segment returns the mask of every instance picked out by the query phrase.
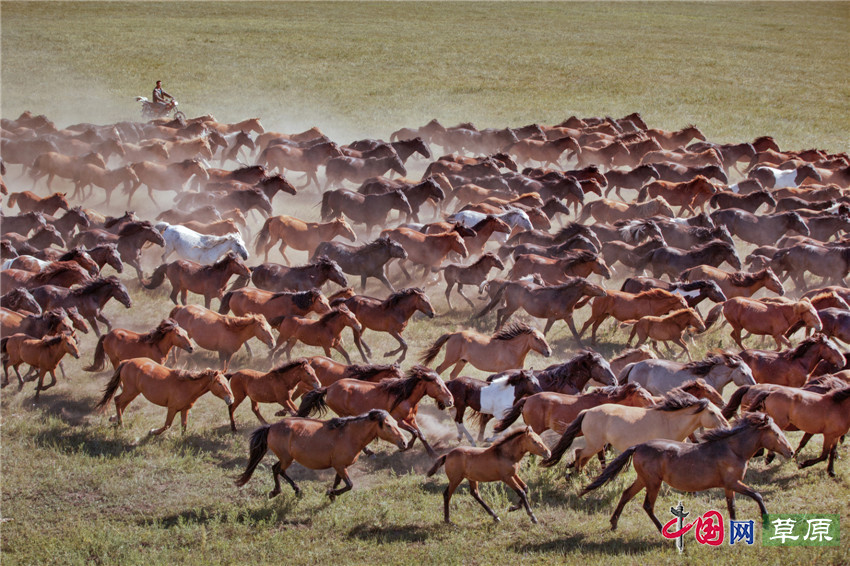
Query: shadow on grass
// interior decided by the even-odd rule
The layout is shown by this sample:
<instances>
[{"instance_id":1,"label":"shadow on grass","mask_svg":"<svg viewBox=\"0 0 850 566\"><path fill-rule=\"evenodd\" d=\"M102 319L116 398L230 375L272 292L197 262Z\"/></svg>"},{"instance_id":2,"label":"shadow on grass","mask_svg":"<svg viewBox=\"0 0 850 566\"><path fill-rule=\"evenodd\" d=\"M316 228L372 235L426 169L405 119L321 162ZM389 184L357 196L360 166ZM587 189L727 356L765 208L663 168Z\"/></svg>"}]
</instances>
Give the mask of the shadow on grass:
<instances>
[{"instance_id":1,"label":"shadow on grass","mask_svg":"<svg viewBox=\"0 0 850 566\"><path fill-rule=\"evenodd\" d=\"M40 446L55 448L60 451L71 452L81 452L92 457L99 457L118 458L134 451L136 446L127 444L123 439L114 439L92 438L91 432L87 430L80 430L58 431L54 429L40 432L34 438L35 443Z\"/></svg>"},{"instance_id":2,"label":"shadow on grass","mask_svg":"<svg viewBox=\"0 0 850 566\"><path fill-rule=\"evenodd\" d=\"M561 539L544 542L519 545L516 550L522 553L528 552L543 553L549 553L554 552L562 554L573 552L579 547L584 554L589 553L607 555L619 555L651 552L670 546L670 542L661 540L649 542L623 539L603 538L588 539L583 535L572 535Z\"/></svg>"},{"instance_id":3,"label":"shadow on grass","mask_svg":"<svg viewBox=\"0 0 850 566\"><path fill-rule=\"evenodd\" d=\"M412 543L418 543L425 542L433 536L434 532L434 527L424 527L416 525L408 525L380 527L373 524L364 522L357 525L348 532L348 538L381 543L393 543L397 542Z\"/></svg>"},{"instance_id":4,"label":"shadow on grass","mask_svg":"<svg viewBox=\"0 0 850 566\"><path fill-rule=\"evenodd\" d=\"M298 501L291 497L280 499L279 505L253 509L242 510L235 514L231 513L222 513L220 509L208 507L188 510L158 518L146 518L136 521L141 526L158 525L167 529L183 525L237 524L244 525L252 525L263 524L281 526L287 526L308 527L312 526L312 513L303 513L298 516L289 516L294 514ZM319 510L321 506L315 510Z\"/></svg>"},{"instance_id":5,"label":"shadow on grass","mask_svg":"<svg viewBox=\"0 0 850 566\"><path fill-rule=\"evenodd\" d=\"M25 395L30 394L30 399L23 405L44 411L58 418L67 424L73 426L78 426L86 423L88 419L96 415L94 411L95 400L88 398L70 398L68 391L55 390L51 389L42 393L37 404L33 402L34 397L26 387L20 394ZM68 384L59 377L58 387Z\"/></svg>"}]
</instances>

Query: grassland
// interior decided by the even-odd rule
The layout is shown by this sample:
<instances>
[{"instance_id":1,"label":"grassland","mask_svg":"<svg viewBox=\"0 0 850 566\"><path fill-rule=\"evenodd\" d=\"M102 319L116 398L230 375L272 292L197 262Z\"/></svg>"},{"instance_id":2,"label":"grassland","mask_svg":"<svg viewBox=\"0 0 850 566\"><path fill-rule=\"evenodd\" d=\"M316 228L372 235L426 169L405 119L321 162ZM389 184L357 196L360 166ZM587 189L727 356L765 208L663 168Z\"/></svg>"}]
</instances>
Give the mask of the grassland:
<instances>
[{"instance_id":1,"label":"grassland","mask_svg":"<svg viewBox=\"0 0 850 566\"><path fill-rule=\"evenodd\" d=\"M316 125L338 139L379 135L437 117L446 124L470 120L482 127L556 122L570 115L620 115L637 110L653 125L672 129L693 121L713 140L736 141L771 133L782 146L848 150L848 5L844 3L694 4L350 3L2 3L2 117L14 117L27 108L62 122L132 120L138 112L130 97L148 92L157 77L190 114L212 113L224 121L259 115L267 126L292 131ZM531 460L523 468L541 525L532 526L522 514L503 514L509 495L500 485L481 489L504 520L495 526L463 489L453 500L456 528L441 524L442 478L424 479L429 463L421 449L399 455L384 443L376 458L365 458L353 468L355 489L330 505L323 493L333 474L294 467L294 476L306 490L302 500L288 492L268 502L270 456L245 489L234 488L230 478L244 468L248 436L256 422L246 405L238 409L239 434L230 433L223 402L207 396L193 409L185 436L175 429L154 440L145 431L161 424L165 411L140 399L132 404L120 430L92 411L106 376L84 373L96 340L90 334L83 338L83 360L66 360L69 377L34 406L31 393L4 389L0 406L2 473L2 561L9 564L167 564L182 563L387 564L603 563L618 564L680 563L680 556L652 528L637 499L627 507L616 533L607 531L609 513L633 472L585 500L574 495L587 478L564 480L562 470L542 470ZM821 466L801 472L791 463L753 463L747 480L764 495L769 511L839 513L847 530L850 473L844 448L832 481ZM762 547L705 548L688 539L687 561L700 564L849 563L848 544L836 549L779 549ZM443 331L468 326L492 330L492 316L473 326L467 308L448 313L440 287L430 290L440 317L431 322L415 317L405 334L413 356ZM135 304L132 311L111 303L105 313L119 326L140 330L150 328L171 309L166 290L150 292L127 280ZM686 496L665 488L656 506L660 517L681 498L693 515L724 506L722 492ZM454 426L428 402L422 408L425 434L444 449L454 445ZM278 213L315 216L314 194L276 203ZM549 335L557 362L575 349L561 324ZM695 356L729 343L728 334L712 331L698 340ZM609 330L601 336L600 352L608 356L622 348L623 335ZM378 353L395 344L389 336L371 335L370 343ZM754 503L740 499L739 516L757 519ZM528 364L538 368L553 361L531 355ZM814 440L803 455L810 458L821 446ZM233 366L259 365L240 355Z\"/></svg>"}]
</instances>

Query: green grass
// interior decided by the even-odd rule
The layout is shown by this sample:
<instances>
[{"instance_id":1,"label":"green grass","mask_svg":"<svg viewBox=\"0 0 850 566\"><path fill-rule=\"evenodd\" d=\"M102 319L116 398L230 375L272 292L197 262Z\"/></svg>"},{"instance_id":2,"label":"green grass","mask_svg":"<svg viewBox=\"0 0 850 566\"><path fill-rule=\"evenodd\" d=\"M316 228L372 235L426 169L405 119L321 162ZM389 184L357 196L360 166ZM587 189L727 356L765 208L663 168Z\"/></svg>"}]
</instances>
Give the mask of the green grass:
<instances>
[{"instance_id":1,"label":"green grass","mask_svg":"<svg viewBox=\"0 0 850 566\"><path fill-rule=\"evenodd\" d=\"M225 121L259 115L267 127L293 131L316 125L338 139L380 135L436 117L448 124L470 120L483 127L557 122L571 115L620 115L639 110L651 125L673 129L694 121L713 140L738 141L773 134L782 147L848 150L848 12L846 3L630 3L624 4L498 3L2 3L2 117L14 117L27 108L67 124L79 121L106 122L137 117L133 94L147 95L158 77L190 115L210 113ZM94 335L83 336L81 361L66 360L69 376L33 406L31 383L23 393L4 388L0 402L2 476L1 560L9 564L339 563L454 564L597 562L616 564L680 563L680 556L654 531L637 498L625 510L616 533L608 531L608 518L632 471L580 501L575 494L599 469L595 461L584 478L565 481L561 468L542 470L531 459L522 466L541 525L533 527L524 515L503 513L512 498L502 486L484 485L482 492L504 519L495 526L462 487L453 500L454 528L441 524L444 476L423 477L430 463L421 448L399 455L384 442L376 458L364 458L351 469L356 488L331 504L324 495L333 473L291 468L306 494L298 500L288 491L269 502L271 456L242 490L230 481L246 464L248 436L257 423L246 404L237 410L238 434L230 433L224 403L207 395L192 410L185 436L175 427L160 438L148 438L147 431L162 424L165 411L139 398L128 408L121 430L108 425L107 414L91 413L107 377L83 372L95 347ZM845 526L850 525L847 449L841 448L836 480L827 478L823 464L800 472L792 463L753 463L746 480L763 494L769 511L839 513ZM702 547L687 539L687 561L701 564L850 563L846 542L839 549ZM465 327L491 332L493 315L473 323L466 307L447 314L441 286L429 289L439 316L434 322L416 315L404 335L411 346L408 364L441 333ZM118 326L146 331L171 311L166 290L145 291L126 277L134 309L110 303L105 313ZM719 490L690 497L665 488L655 508L663 521L680 498L694 515L726 506ZM421 409L425 434L443 450L455 445L453 423L429 401ZM549 335L554 359L529 355L528 366L538 368L569 357L576 348L560 322ZM315 218L315 194L276 202L277 212ZM694 357L730 343L727 331L713 330L698 339ZM608 357L621 349L625 335L604 324L598 349ZM366 334L377 355L396 346L390 336ZM739 518L757 518L753 502L739 498ZM232 367L266 367L240 353ZM148 274L159 257L152 250L145 259ZM816 439L803 454L809 458L821 448ZM141 204L135 208L146 218L156 211ZM319 350L298 346L298 355L319 354ZM215 364L213 356L198 355L200 365ZM10 175L11 190L28 189ZM372 284L368 292L381 296L385 292Z\"/></svg>"}]
</instances>

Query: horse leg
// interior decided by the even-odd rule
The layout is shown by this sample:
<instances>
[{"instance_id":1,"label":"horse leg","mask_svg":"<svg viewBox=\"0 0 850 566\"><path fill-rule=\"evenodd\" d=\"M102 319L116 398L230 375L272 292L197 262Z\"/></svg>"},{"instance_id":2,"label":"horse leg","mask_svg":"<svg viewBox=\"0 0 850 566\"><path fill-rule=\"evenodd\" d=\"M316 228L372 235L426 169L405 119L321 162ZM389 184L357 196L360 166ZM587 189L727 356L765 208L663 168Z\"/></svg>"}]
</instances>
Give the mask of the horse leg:
<instances>
[{"instance_id":1,"label":"horse leg","mask_svg":"<svg viewBox=\"0 0 850 566\"><path fill-rule=\"evenodd\" d=\"M450 479L449 485L445 489L443 494L444 502L444 522L451 524L450 517L450 501L453 494L461 482L462 478L458 480L454 479Z\"/></svg>"},{"instance_id":2,"label":"horse leg","mask_svg":"<svg viewBox=\"0 0 850 566\"><path fill-rule=\"evenodd\" d=\"M500 518L496 514L487 504L481 497L479 492L478 485L479 482L468 479L468 481L470 488L470 492L475 500L483 507L488 514L492 516L495 522L500 522Z\"/></svg>"},{"instance_id":3,"label":"horse leg","mask_svg":"<svg viewBox=\"0 0 850 566\"><path fill-rule=\"evenodd\" d=\"M492 436L486 439L483 439L486 427L489 422L494 416L482 413L480 418L479 437L479 441L490 442L494 441Z\"/></svg>"},{"instance_id":4,"label":"horse leg","mask_svg":"<svg viewBox=\"0 0 850 566\"><path fill-rule=\"evenodd\" d=\"M833 446L837 446L837 443L835 443L834 438L832 443L828 442L827 436L824 436L823 446L821 455L819 457L807 460L797 466L801 469L808 467L828 459Z\"/></svg>"},{"instance_id":5,"label":"horse leg","mask_svg":"<svg viewBox=\"0 0 850 566\"><path fill-rule=\"evenodd\" d=\"M729 513L731 520L736 520L735 496L735 492L727 487L725 490L725 494L727 505L727 509Z\"/></svg>"},{"instance_id":6,"label":"horse leg","mask_svg":"<svg viewBox=\"0 0 850 566\"><path fill-rule=\"evenodd\" d=\"M395 362L400 363L405 359L408 348L407 342L403 339L399 333L395 331L391 331L390 335L398 341L400 345L396 350L389 351L384 354L385 357L389 357L398 353L401 352L401 356Z\"/></svg>"},{"instance_id":7,"label":"horse leg","mask_svg":"<svg viewBox=\"0 0 850 566\"><path fill-rule=\"evenodd\" d=\"M51 383L45 386L42 386L41 389L44 390L48 389L56 385L57 384L57 380L55 374L55 370L50 370L49 372L51 376Z\"/></svg>"},{"instance_id":8,"label":"horse leg","mask_svg":"<svg viewBox=\"0 0 850 566\"><path fill-rule=\"evenodd\" d=\"M662 483L660 481L653 485L647 484L647 489L643 507L645 511L653 522L659 531L662 531L662 525L654 513L654 506Z\"/></svg>"},{"instance_id":9,"label":"horse leg","mask_svg":"<svg viewBox=\"0 0 850 566\"><path fill-rule=\"evenodd\" d=\"M463 368L467 364L466 360L461 359L456 363L454 368L450 375L450 379L454 379L459 376Z\"/></svg>"},{"instance_id":10,"label":"horse leg","mask_svg":"<svg viewBox=\"0 0 850 566\"><path fill-rule=\"evenodd\" d=\"M244 346L249 357L249 358L253 358L253 353L247 340L244 344Z\"/></svg>"},{"instance_id":11,"label":"horse leg","mask_svg":"<svg viewBox=\"0 0 850 566\"><path fill-rule=\"evenodd\" d=\"M519 508L520 503L524 507L533 524L537 524L538 520L532 511L529 504L527 496L527 488L516 475L515 475L503 481L516 492L519 497L519 504L512 506L508 511L510 512Z\"/></svg>"},{"instance_id":12,"label":"horse leg","mask_svg":"<svg viewBox=\"0 0 850 566\"><path fill-rule=\"evenodd\" d=\"M301 490L290 476L286 472L280 465L279 467L280 471L280 475L290 484L294 491L296 497L301 497Z\"/></svg>"},{"instance_id":13,"label":"horse leg","mask_svg":"<svg viewBox=\"0 0 850 566\"><path fill-rule=\"evenodd\" d=\"M345 486L339 489L328 489L327 494L332 501L339 495L348 491L352 489L353 485L347 472L346 468L341 468L337 470L337 477L342 479L345 484Z\"/></svg>"},{"instance_id":14,"label":"horse leg","mask_svg":"<svg viewBox=\"0 0 850 566\"><path fill-rule=\"evenodd\" d=\"M40 392L43 388L43 383L44 377L46 373L46 370L41 370L40 368L38 375L38 383L36 388L36 392L34 400L36 402L38 401Z\"/></svg>"},{"instance_id":15,"label":"horse leg","mask_svg":"<svg viewBox=\"0 0 850 566\"><path fill-rule=\"evenodd\" d=\"M573 336L580 347L584 348L584 345L581 340L576 330L574 322L572 312L565 319L571 332L572 332Z\"/></svg>"},{"instance_id":16,"label":"horse leg","mask_svg":"<svg viewBox=\"0 0 850 566\"><path fill-rule=\"evenodd\" d=\"M792 457L796 457L800 452L807 444L813 435L809 433L804 433L804 434L797 449L795 451Z\"/></svg>"},{"instance_id":17,"label":"horse leg","mask_svg":"<svg viewBox=\"0 0 850 566\"><path fill-rule=\"evenodd\" d=\"M446 301L449 308L449 312L453 311L454 309L451 303L450 297L451 291L454 286L454 282L448 282L447 285L445 292ZM467 301L469 301L468 298Z\"/></svg>"},{"instance_id":18,"label":"horse leg","mask_svg":"<svg viewBox=\"0 0 850 566\"><path fill-rule=\"evenodd\" d=\"M159 435L166 431L169 427L170 428L177 413L177 409L168 406L167 414L164 426L158 429L151 429L150 432L151 435Z\"/></svg>"},{"instance_id":19,"label":"horse leg","mask_svg":"<svg viewBox=\"0 0 850 566\"><path fill-rule=\"evenodd\" d=\"M342 354L348 365L351 365L351 360L347 352L343 347L341 339L334 347L334 349ZM329 348L325 347L326 355L330 358L330 352ZM364 362L368 362L363 355L362 350L360 355L364 358Z\"/></svg>"},{"instance_id":20,"label":"horse leg","mask_svg":"<svg viewBox=\"0 0 850 566\"><path fill-rule=\"evenodd\" d=\"M427 441L419 428L414 416L411 417L409 422L403 421L399 421L399 426L404 429L406 424L410 427L406 429L414 434L414 438L408 443L407 448L408 449L412 446L416 438L418 437L424 446L428 454L432 459L436 459L437 455L433 449Z\"/></svg>"},{"instance_id":21,"label":"horse leg","mask_svg":"<svg viewBox=\"0 0 850 566\"><path fill-rule=\"evenodd\" d=\"M111 322L104 316L100 310L98 310L95 316L96 319L106 324L107 328L107 332L111 332L112 328ZM100 334L97 331L97 326L94 324L91 324L95 330L99 338Z\"/></svg>"},{"instance_id":22,"label":"horse leg","mask_svg":"<svg viewBox=\"0 0 850 566\"><path fill-rule=\"evenodd\" d=\"M616 508L610 519L611 529L612 531L616 530L619 518L626 504L638 494L646 486L643 480L639 475L634 482L623 492Z\"/></svg>"},{"instance_id":23,"label":"horse leg","mask_svg":"<svg viewBox=\"0 0 850 566\"><path fill-rule=\"evenodd\" d=\"M182 434L185 434L186 432L188 421L188 413L189 409L188 408L181 410L181 418Z\"/></svg>"},{"instance_id":24,"label":"horse leg","mask_svg":"<svg viewBox=\"0 0 850 566\"><path fill-rule=\"evenodd\" d=\"M457 291L460 296L464 299L465 299L468 304L470 308L474 308L475 306L473 302L463 293L463 285L459 283L458 284Z\"/></svg>"},{"instance_id":25,"label":"horse leg","mask_svg":"<svg viewBox=\"0 0 850 566\"><path fill-rule=\"evenodd\" d=\"M260 411L259 403L251 398L251 406L252 410L257 417L260 422L264 425L268 424L262 415Z\"/></svg>"},{"instance_id":26,"label":"horse leg","mask_svg":"<svg viewBox=\"0 0 850 566\"><path fill-rule=\"evenodd\" d=\"M459 422L456 416L456 427L458 432L457 439L458 442L461 442L464 434L468 440L473 447L477 445L473 439L472 436L466 428L462 421L462 414L461 415L461 419Z\"/></svg>"},{"instance_id":27,"label":"horse leg","mask_svg":"<svg viewBox=\"0 0 850 566\"><path fill-rule=\"evenodd\" d=\"M273 465L271 469L275 486L272 491L269 492L268 497L270 500L280 494L281 490L280 481L279 477L282 472L281 466L281 462L279 461Z\"/></svg>"},{"instance_id":28,"label":"horse leg","mask_svg":"<svg viewBox=\"0 0 850 566\"><path fill-rule=\"evenodd\" d=\"M386 273L382 273L376 277L389 289L391 293L395 293L395 289L394 288L388 280L385 274ZM365 283L364 284L364 291L365 289ZM365 281L365 277L364 280Z\"/></svg>"},{"instance_id":29,"label":"horse leg","mask_svg":"<svg viewBox=\"0 0 850 566\"><path fill-rule=\"evenodd\" d=\"M733 325L732 326L731 336L736 343L742 350L746 349L742 343L741 336L741 328Z\"/></svg>"},{"instance_id":30,"label":"horse leg","mask_svg":"<svg viewBox=\"0 0 850 566\"><path fill-rule=\"evenodd\" d=\"M748 486L738 479L733 485L727 488L727 501L729 501L729 490L740 493L749 497L755 501L758 505L762 515L766 515L767 511L762 497L759 493ZM730 515L734 520L734 502L732 502L732 507L730 510Z\"/></svg>"},{"instance_id":31,"label":"horse leg","mask_svg":"<svg viewBox=\"0 0 850 566\"><path fill-rule=\"evenodd\" d=\"M681 336L674 338L673 342L682 347L684 351L687 355L689 362L693 361L691 354L688 348L686 343L682 340Z\"/></svg>"}]
</instances>

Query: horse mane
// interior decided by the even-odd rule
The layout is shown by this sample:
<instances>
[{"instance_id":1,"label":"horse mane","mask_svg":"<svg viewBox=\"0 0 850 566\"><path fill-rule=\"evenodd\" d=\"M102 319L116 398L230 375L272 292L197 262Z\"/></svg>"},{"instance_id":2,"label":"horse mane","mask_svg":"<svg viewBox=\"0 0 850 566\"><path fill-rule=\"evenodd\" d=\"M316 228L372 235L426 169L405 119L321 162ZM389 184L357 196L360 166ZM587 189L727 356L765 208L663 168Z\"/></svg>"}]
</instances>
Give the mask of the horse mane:
<instances>
[{"instance_id":1,"label":"horse mane","mask_svg":"<svg viewBox=\"0 0 850 566\"><path fill-rule=\"evenodd\" d=\"M56 263L52 263L44 268L44 270L36 274L34 278L36 280L43 281L48 279L52 276L57 273L71 271L86 271L81 267L74 265L61 265Z\"/></svg>"},{"instance_id":2,"label":"horse mane","mask_svg":"<svg viewBox=\"0 0 850 566\"><path fill-rule=\"evenodd\" d=\"M146 344L155 344L162 340L166 334L179 326L177 322L174 319L168 318L160 322L160 323L157 327L140 337L139 342Z\"/></svg>"},{"instance_id":3,"label":"horse mane","mask_svg":"<svg viewBox=\"0 0 850 566\"><path fill-rule=\"evenodd\" d=\"M218 370L210 369L197 371L193 371L178 369L172 369L179 381L196 381L205 378L212 380L215 374L219 373Z\"/></svg>"},{"instance_id":4,"label":"horse mane","mask_svg":"<svg viewBox=\"0 0 850 566\"><path fill-rule=\"evenodd\" d=\"M796 360L801 358L807 354L810 349L825 339L825 335L821 334L814 334L814 335L805 339L793 349L786 352L786 354L789 360Z\"/></svg>"},{"instance_id":5,"label":"horse mane","mask_svg":"<svg viewBox=\"0 0 850 566\"><path fill-rule=\"evenodd\" d=\"M630 382L619 386L607 386L596 390L598 392L605 396L608 403L616 403L637 392L642 389L641 385L635 382Z\"/></svg>"},{"instance_id":6,"label":"horse mane","mask_svg":"<svg viewBox=\"0 0 850 566\"><path fill-rule=\"evenodd\" d=\"M766 268L756 272L737 271L729 274L728 278L732 285L746 287L754 284L765 277L768 268Z\"/></svg>"},{"instance_id":7,"label":"horse mane","mask_svg":"<svg viewBox=\"0 0 850 566\"><path fill-rule=\"evenodd\" d=\"M516 440L519 437L527 434L527 427L522 427L510 433L494 442L489 448L498 454L504 446L506 444Z\"/></svg>"},{"instance_id":8,"label":"horse mane","mask_svg":"<svg viewBox=\"0 0 850 566\"><path fill-rule=\"evenodd\" d=\"M565 261L565 266L570 267L576 264L591 262L597 260L599 256L595 253L587 250L583 250L570 254L569 254L560 261Z\"/></svg>"},{"instance_id":9,"label":"horse mane","mask_svg":"<svg viewBox=\"0 0 850 566\"><path fill-rule=\"evenodd\" d=\"M721 364L728 366L729 357L725 354L710 354L706 359L689 362L682 368L697 376L704 376L709 374L716 365Z\"/></svg>"},{"instance_id":10,"label":"horse mane","mask_svg":"<svg viewBox=\"0 0 850 566\"><path fill-rule=\"evenodd\" d=\"M308 366L310 362L305 358L299 358L295 360L284 364L280 366L269 371L271 373L281 376L286 373L298 367L303 367Z\"/></svg>"},{"instance_id":11,"label":"horse mane","mask_svg":"<svg viewBox=\"0 0 850 566\"><path fill-rule=\"evenodd\" d=\"M585 236L589 236L592 232L588 227L574 222L571 222L559 230L555 235L555 240L566 238L579 234Z\"/></svg>"},{"instance_id":12,"label":"horse mane","mask_svg":"<svg viewBox=\"0 0 850 566\"><path fill-rule=\"evenodd\" d=\"M484 259L498 259L496 255L492 252L487 252L483 254L482 254L480 258L470 265L470 268L474 268L486 260Z\"/></svg>"},{"instance_id":13,"label":"horse mane","mask_svg":"<svg viewBox=\"0 0 850 566\"><path fill-rule=\"evenodd\" d=\"M81 256L84 251L80 246L78 246L71 249L65 253L58 257L56 261L71 261Z\"/></svg>"},{"instance_id":14,"label":"horse mane","mask_svg":"<svg viewBox=\"0 0 850 566\"><path fill-rule=\"evenodd\" d=\"M722 247L730 250L734 252L735 250L733 246L727 242L717 239L713 239L701 245L696 246L692 248L691 252L694 253L704 251L713 247Z\"/></svg>"},{"instance_id":15,"label":"horse mane","mask_svg":"<svg viewBox=\"0 0 850 566\"><path fill-rule=\"evenodd\" d=\"M312 263L304 267L319 267L327 269L339 268L338 267L337 263L329 258L325 255L322 255L317 258Z\"/></svg>"},{"instance_id":16,"label":"horse mane","mask_svg":"<svg viewBox=\"0 0 850 566\"><path fill-rule=\"evenodd\" d=\"M382 365L376 364L371 364L369 365L351 365L346 368L345 373L346 377L363 381L367 381L375 375L385 371L390 371L394 369L398 372L400 367L398 364L386 364Z\"/></svg>"},{"instance_id":17,"label":"horse mane","mask_svg":"<svg viewBox=\"0 0 850 566\"><path fill-rule=\"evenodd\" d=\"M315 300L317 300L321 293L318 289L309 289L311 290L295 293L286 291L275 293L272 297L272 299L276 299L282 296L290 296L295 306L300 309L305 310L309 309Z\"/></svg>"},{"instance_id":18,"label":"horse mane","mask_svg":"<svg viewBox=\"0 0 850 566\"><path fill-rule=\"evenodd\" d=\"M375 420L382 423L390 416L388 412L384 410L373 409L367 413L355 416L345 417L339 417L333 418L328 421L327 422L329 429L334 430L342 428L350 424L370 420Z\"/></svg>"},{"instance_id":19,"label":"horse mane","mask_svg":"<svg viewBox=\"0 0 850 566\"><path fill-rule=\"evenodd\" d=\"M118 235L121 237L128 237L140 232L146 228L153 229L153 225L148 221L134 221L126 224L120 229Z\"/></svg>"},{"instance_id":20,"label":"horse mane","mask_svg":"<svg viewBox=\"0 0 850 566\"><path fill-rule=\"evenodd\" d=\"M672 294L671 292L664 289L656 288L652 288L639 293L642 297L651 299L652 300L657 300L670 298Z\"/></svg>"},{"instance_id":21,"label":"horse mane","mask_svg":"<svg viewBox=\"0 0 850 566\"><path fill-rule=\"evenodd\" d=\"M342 312L338 306L334 308L320 317L317 322L323 324L328 324L332 320L340 316ZM341 306L345 305L340 305Z\"/></svg>"},{"instance_id":22,"label":"horse mane","mask_svg":"<svg viewBox=\"0 0 850 566\"><path fill-rule=\"evenodd\" d=\"M363 252L370 251L376 249L380 249L389 247L392 242L388 237L382 236L364 245L358 250Z\"/></svg>"},{"instance_id":23,"label":"horse mane","mask_svg":"<svg viewBox=\"0 0 850 566\"><path fill-rule=\"evenodd\" d=\"M706 409L710 403L707 399L699 399L690 394L682 392L672 392L665 395L663 401L651 407L651 409L668 412L681 410L696 406L699 408L696 412L700 412Z\"/></svg>"},{"instance_id":24,"label":"horse mane","mask_svg":"<svg viewBox=\"0 0 850 566\"><path fill-rule=\"evenodd\" d=\"M769 427L771 422L770 417L762 413L749 413L741 417L735 427L727 429L717 428L711 430L702 435L701 439L701 443L714 442L726 439L730 437L751 429L764 429Z\"/></svg>"},{"instance_id":25,"label":"horse mane","mask_svg":"<svg viewBox=\"0 0 850 566\"><path fill-rule=\"evenodd\" d=\"M213 264L211 268L215 270L221 270L227 267L230 262L238 260L236 254L232 251L228 251L224 256Z\"/></svg>"},{"instance_id":26,"label":"horse mane","mask_svg":"<svg viewBox=\"0 0 850 566\"><path fill-rule=\"evenodd\" d=\"M501 328L495 333L492 335L491 340L510 340L524 334L533 334L535 330L528 325L528 324L520 322L514 322Z\"/></svg>"},{"instance_id":27,"label":"horse mane","mask_svg":"<svg viewBox=\"0 0 850 566\"><path fill-rule=\"evenodd\" d=\"M484 227L486 223L491 222L497 217L491 214L487 214L484 218L471 227L471 229L476 231L476 232L480 231Z\"/></svg>"},{"instance_id":28,"label":"horse mane","mask_svg":"<svg viewBox=\"0 0 850 566\"><path fill-rule=\"evenodd\" d=\"M87 283L83 283L70 290L70 295L81 296L93 293L100 290L101 288L114 285L118 286L122 284L115 275L109 277L96 279Z\"/></svg>"},{"instance_id":29,"label":"horse mane","mask_svg":"<svg viewBox=\"0 0 850 566\"><path fill-rule=\"evenodd\" d=\"M46 337L42 339L42 345L46 347L54 346L59 343L63 341L65 335L60 334L56 336Z\"/></svg>"},{"instance_id":30,"label":"horse mane","mask_svg":"<svg viewBox=\"0 0 850 566\"><path fill-rule=\"evenodd\" d=\"M234 316L228 317L227 322L228 325L235 328L244 328L254 323L258 320L258 315L254 314L249 314L240 317Z\"/></svg>"},{"instance_id":31,"label":"horse mane","mask_svg":"<svg viewBox=\"0 0 850 566\"><path fill-rule=\"evenodd\" d=\"M850 398L850 386L846 387L840 388L830 393L834 402L838 403Z\"/></svg>"},{"instance_id":32,"label":"horse mane","mask_svg":"<svg viewBox=\"0 0 850 566\"><path fill-rule=\"evenodd\" d=\"M573 358L565 362L551 365L540 372L537 379L548 378L553 387L560 389L564 384L568 383L575 386L575 381L571 378L580 371L587 372L587 368L590 360L600 356L598 353L587 350L582 350Z\"/></svg>"},{"instance_id":33,"label":"horse mane","mask_svg":"<svg viewBox=\"0 0 850 566\"><path fill-rule=\"evenodd\" d=\"M394 293L384 301L384 306L388 308L394 308L398 306L401 301L414 295L420 294L424 295L424 291L420 288L416 287L414 288L409 288L403 289Z\"/></svg>"},{"instance_id":34,"label":"horse mane","mask_svg":"<svg viewBox=\"0 0 850 566\"><path fill-rule=\"evenodd\" d=\"M634 354L638 352L645 351L644 347L639 348L631 348L624 351L620 354L613 358L611 361L612 365L615 361L616 362Z\"/></svg>"},{"instance_id":35,"label":"horse mane","mask_svg":"<svg viewBox=\"0 0 850 566\"><path fill-rule=\"evenodd\" d=\"M423 366L417 365L410 368L405 377L392 379L383 380L378 384L378 388L386 392L389 396L394 398L390 411L402 402L411 396L415 388L420 381L434 381L436 376L431 370Z\"/></svg>"}]
</instances>

